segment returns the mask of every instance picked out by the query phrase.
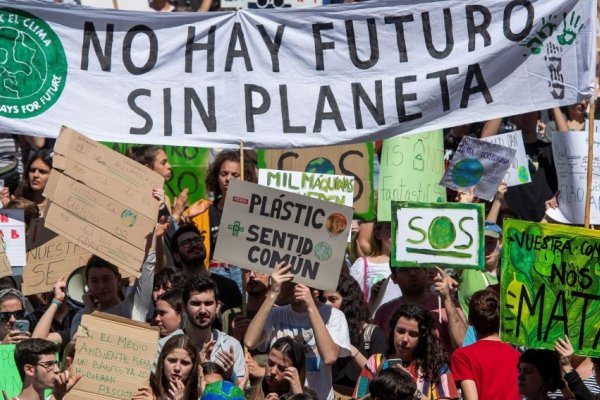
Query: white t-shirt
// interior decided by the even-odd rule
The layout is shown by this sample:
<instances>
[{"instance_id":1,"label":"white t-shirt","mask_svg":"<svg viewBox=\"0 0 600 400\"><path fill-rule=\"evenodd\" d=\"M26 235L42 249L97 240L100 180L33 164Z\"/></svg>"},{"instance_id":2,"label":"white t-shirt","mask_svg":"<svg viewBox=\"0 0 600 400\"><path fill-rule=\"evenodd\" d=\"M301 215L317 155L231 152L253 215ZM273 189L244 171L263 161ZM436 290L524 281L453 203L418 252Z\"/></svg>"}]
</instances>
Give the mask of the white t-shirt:
<instances>
[{"instance_id":1,"label":"white t-shirt","mask_svg":"<svg viewBox=\"0 0 600 400\"><path fill-rule=\"evenodd\" d=\"M331 366L323 363L318 351L309 317L307 312L295 312L290 305L273 308L265 323L264 330L270 348L279 337L302 337L305 343L306 353L306 386L316 392L322 398L333 399L332 376ZM339 358L351 356L349 332L346 318L342 312L325 304L320 304L319 312L334 343L340 347Z\"/></svg>"},{"instance_id":2,"label":"white t-shirt","mask_svg":"<svg viewBox=\"0 0 600 400\"><path fill-rule=\"evenodd\" d=\"M382 263L375 263L367 260L367 277L366 281L367 293L367 302L370 300L371 288L380 281L388 278L391 274L391 270L388 262ZM359 257L350 268L350 274L359 284L359 285L363 291L364 277L364 258ZM387 289L380 303L380 304L384 304L401 296L401 290L395 283L390 281L387 287Z\"/></svg>"}]
</instances>

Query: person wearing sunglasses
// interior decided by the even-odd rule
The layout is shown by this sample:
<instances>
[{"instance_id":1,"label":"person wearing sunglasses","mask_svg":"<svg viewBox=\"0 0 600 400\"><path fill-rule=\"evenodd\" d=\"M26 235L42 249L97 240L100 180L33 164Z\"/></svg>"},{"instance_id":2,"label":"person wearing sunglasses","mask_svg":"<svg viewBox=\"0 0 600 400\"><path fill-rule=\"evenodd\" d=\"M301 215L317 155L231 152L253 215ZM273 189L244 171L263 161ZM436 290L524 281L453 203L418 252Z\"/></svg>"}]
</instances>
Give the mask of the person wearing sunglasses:
<instances>
[{"instance_id":1,"label":"person wearing sunglasses","mask_svg":"<svg viewBox=\"0 0 600 400\"><path fill-rule=\"evenodd\" d=\"M17 344L14 355L15 363L22 381L22 390L15 399L22 400L37 400L46 399L43 392L47 389L53 389L52 394L49 399L53 400L62 399L68 391L70 391L81 377L77 377L71 376L68 370L61 372L55 355L58 350L57 346L52 342L42 339L26 339Z\"/></svg>"},{"instance_id":2,"label":"person wearing sunglasses","mask_svg":"<svg viewBox=\"0 0 600 400\"><path fill-rule=\"evenodd\" d=\"M16 329L15 324L16 320L21 320L25 318L24 299L23 295L16 289L9 288L7 289L0 290L0 340L2 344L16 344L31 337L30 332Z\"/></svg>"}]
</instances>

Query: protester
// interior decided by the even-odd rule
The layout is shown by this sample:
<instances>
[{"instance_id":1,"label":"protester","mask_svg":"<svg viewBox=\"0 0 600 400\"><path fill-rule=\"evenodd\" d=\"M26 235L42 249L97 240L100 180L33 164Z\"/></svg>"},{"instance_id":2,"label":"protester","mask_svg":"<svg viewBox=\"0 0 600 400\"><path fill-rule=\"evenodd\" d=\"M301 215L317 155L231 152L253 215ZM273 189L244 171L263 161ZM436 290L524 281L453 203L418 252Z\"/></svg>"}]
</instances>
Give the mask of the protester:
<instances>
[{"instance_id":1,"label":"protester","mask_svg":"<svg viewBox=\"0 0 600 400\"><path fill-rule=\"evenodd\" d=\"M290 272L291 265L277 264L271 276L271 283L267 297L249 326L244 341L246 346L251 349L261 346L272 344L279 338L285 336L302 338L307 351L306 360L306 385L328 400L333 399L333 393L331 367L340 357L346 357L350 355L350 342L347 322L342 312L328 305L323 304L314 298L311 289L301 284L291 284L294 274ZM293 292L293 299L291 304L274 308L278 296L289 297Z\"/></svg>"},{"instance_id":2,"label":"protester","mask_svg":"<svg viewBox=\"0 0 600 400\"><path fill-rule=\"evenodd\" d=\"M188 280L198 274L209 277L214 281L222 295L222 312L233 307L241 306L242 300L241 293L234 281L220 275L208 271L204 266L204 261L207 255L204 246L204 239L198 230L194 225L187 224L180 227L174 234L171 239L171 249L176 266L184 276Z\"/></svg>"},{"instance_id":3,"label":"protester","mask_svg":"<svg viewBox=\"0 0 600 400\"><path fill-rule=\"evenodd\" d=\"M450 328L461 327L457 324L449 325L448 315L445 307L440 308L438 296L432 293L427 276L427 268L392 268L392 273L391 278L400 288L402 296L382 305L377 311L374 317L374 323L381 327L387 335L388 333L388 324L393 313L403 304L416 304L421 306L433 313L435 322L435 329L445 350L450 354L454 349L462 346L465 334L463 329L454 330ZM457 311L460 318L464 320L464 316L459 307Z\"/></svg>"},{"instance_id":4,"label":"protester","mask_svg":"<svg viewBox=\"0 0 600 400\"><path fill-rule=\"evenodd\" d=\"M372 324L367 305L361 292L360 286L352 277L341 274L336 291L323 291L324 304L328 304L344 313L348 324L351 344L351 357L339 358L333 366L333 383L335 392L349 397L352 393L355 384L362 369L371 355L385 352L385 333L376 325Z\"/></svg>"},{"instance_id":5,"label":"protester","mask_svg":"<svg viewBox=\"0 0 600 400\"><path fill-rule=\"evenodd\" d=\"M233 280L241 290L242 284L241 270L237 267L214 260L214 252L219 231L219 227L229 183L233 179L241 179L240 152L227 150L219 153L209 167L206 177L206 190L213 194L214 201L199 200L187 209L185 213L187 217L191 219L201 233L209 232L204 241L209 263L207 263L213 273L218 274ZM257 182L256 168L247 154L244 158L244 181Z\"/></svg>"},{"instance_id":6,"label":"protester","mask_svg":"<svg viewBox=\"0 0 600 400\"><path fill-rule=\"evenodd\" d=\"M0 339L2 344L16 344L31 337L30 331L26 330L16 329L15 324L17 320L23 320L25 317L24 298L21 292L12 288L0 290Z\"/></svg>"},{"instance_id":7,"label":"protester","mask_svg":"<svg viewBox=\"0 0 600 400\"><path fill-rule=\"evenodd\" d=\"M565 385L562 379L558 354L553 351L548 350L528 349L519 357L518 366L518 385L519 393L527 398L527 400L547 400L550 398L548 393L563 388Z\"/></svg>"},{"instance_id":8,"label":"protester","mask_svg":"<svg viewBox=\"0 0 600 400\"><path fill-rule=\"evenodd\" d=\"M212 329L214 322L221 307L218 288L212 280L206 276L198 274L192 277L187 283L183 293L183 302L185 306L188 320L185 332L198 346L201 350L201 362L210 361L216 362L223 366L230 376L230 380L240 387L244 387L246 378L244 355L240 342L220 330Z\"/></svg>"},{"instance_id":9,"label":"protester","mask_svg":"<svg viewBox=\"0 0 600 400\"><path fill-rule=\"evenodd\" d=\"M46 150L40 150L34 157L30 159L26 167L24 176L26 177L15 193L15 197L22 197L32 201L36 204L39 210L39 214L43 217L48 198L42 196L47 183L52 166L52 158L50 152Z\"/></svg>"},{"instance_id":10,"label":"protester","mask_svg":"<svg viewBox=\"0 0 600 400\"><path fill-rule=\"evenodd\" d=\"M15 399L20 400L62 400L65 394L70 391L82 376L76 377L72 376L69 371L61 372L58 365L55 354L58 350L56 345L49 341L42 339L26 339L17 344L14 355L14 361L22 381L22 389ZM44 393L46 389L52 389L52 395L48 398Z\"/></svg>"},{"instance_id":11,"label":"protester","mask_svg":"<svg viewBox=\"0 0 600 400\"><path fill-rule=\"evenodd\" d=\"M53 289L53 297L45 312L41 315L35 315L38 320L32 335L33 338L42 338L54 342L62 349L69 343L70 337L70 330L71 324L78 310L70 305L66 298L66 281L64 277L60 277L57 281Z\"/></svg>"},{"instance_id":12,"label":"protester","mask_svg":"<svg viewBox=\"0 0 600 400\"><path fill-rule=\"evenodd\" d=\"M350 274L360 285L365 300L372 305L369 312L374 313L377 307L400 296L401 292L397 285L393 282L386 281L386 287L382 297L376 295L372 297L372 288L378 282L387 280L390 276L391 272L389 264L391 244L391 226L389 222L377 222L374 227L371 251L366 257L358 257L350 269ZM374 304L378 300L378 304Z\"/></svg>"},{"instance_id":13,"label":"protester","mask_svg":"<svg viewBox=\"0 0 600 400\"><path fill-rule=\"evenodd\" d=\"M194 399L198 399L198 371L200 359L199 350L194 341L186 335L177 335L170 338L163 347L157 362L156 372L151 374L150 385L139 388L135 395L133 396L133 400L151 400L155 399L166 400L173 400Z\"/></svg>"},{"instance_id":14,"label":"protester","mask_svg":"<svg viewBox=\"0 0 600 400\"><path fill-rule=\"evenodd\" d=\"M158 223L150 239L149 251L141 268L141 274L125 299L121 299L119 292L119 284L121 277L118 267L95 255L88 260L85 270L85 280L89 290L83 295L84 308L76 314L71 325L71 339L75 336L83 315L92 313L94 311L99 311L139 321L145 321L151 301L152 284L155 271L156 255L156 244L168 227L168 223Z\"/></svg>"},{"instance_id":15,"label":"protester","mask_svg":"<svg viewBox=\"0 0 600 400\"><path fill-rule=\"evenodd\" d=\"M417 388L415 381L409 373L402 369L398 368L387 368L379 372L369 384L369 393L371 400L416 400L427 399Z\"/></svg>"},{"instance_id":16,"label":"protester","mask_svg":"<svg viewBox=\"0 0 600 400\"><path fill-rule=\"evenodd\" d=\"M469 322L474 327L477 339L475 343L456 350L451 356L451 368L454 378L460 385L464 400L496 399L501 400L520 400L517 385L517 370L513 367L518 363L519 353L509 345L500 341L499 333L500 327L500 300L498 295L494 290L486 289L477 292L471 297L469 305Z\"/></svg>"},{"instance_id":17,"label":"protester","mask_svg":"<svg viewBox=\"0 0 600 400\"><path fill-rule=\"evenodd\" d=\"M389 328L387 348L385 354L379 354L371 356L362 371L355 387L353 397L358 398L367 394L369 384L377 372L399 363L408 371L415 381L420 392L424 394L427 399L459 399L452 373L449 371L447 357L434 330L433 315L421 306L410 304L403 304L394 313L389 321Z\"/></svg>"},{"instance_id":18,"label":"protester","mask_svg":"<svg viewBox=\"0 0 600 400\"><path fill-rule=\"evenodd\" d=\"M575 359L573 348L568 337L566 335L564 339L559 338L555 344L554 347L560 357L560 364L564 380L567 384L569 389L574 395L576 400L596 400L600 399L600 394L592 392L590 387L593 386L596 388L600 385L600 358L588 358L579 356L579 365L573 366ZM588 359L592 366L592 375L587 379L582 379L578 370Z\"/></svg>"},{"instance_id":19,"label":"protester","mask_svg":"<svg viewBox=\"0 0 600 400\"><path fill-rule=\"evenodd\" d=\"M214 362L206 361L201 364L201 388L203 393L206 386L215 382L227 380L227 374L222 366Z\"/></svg>"},{"instance_id":20,"label":"protester","mask_svg":"<svg viewBox=\"0 0 600 400\"><path fill-rule=\"evenodd\" d=\"M164 268L154 275L154 278L152 292L152 308L150 309L146 319L147 322L153 322L156 312L155 307L159 296L172 289L183 289L185 282L185 277L180 272L170 268Z\"/></svg>"},{"instance_id":21,"label":"protester","mask_svg":"<svg viewBox=\"0 0 600 400\"><path fill-rule=\"evenodd\" d=\"M265 400L265 399L286 397L291 394L303 393L306 373L305 349L292 338L288 337L281 337L274 343L269 352L265 375L262 379L247 392L246 398L250 400Z\"/></svg>"}]
</instances>

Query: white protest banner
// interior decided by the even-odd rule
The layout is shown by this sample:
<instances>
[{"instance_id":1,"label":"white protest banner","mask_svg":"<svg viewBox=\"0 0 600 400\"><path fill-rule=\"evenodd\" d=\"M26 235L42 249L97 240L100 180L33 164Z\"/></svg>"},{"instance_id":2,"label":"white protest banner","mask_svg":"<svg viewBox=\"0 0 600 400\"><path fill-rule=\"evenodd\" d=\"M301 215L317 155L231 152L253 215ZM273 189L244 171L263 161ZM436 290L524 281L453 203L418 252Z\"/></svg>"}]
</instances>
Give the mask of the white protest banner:
<instances>
[{"instance_id":1,"label":"white protest banner","mask_svg":"<svg viewBox=\"0 0 600 400\"><path fill-rule=\"evenodd\" d=\"M585 210L585 203L587 187L588 145L588 133L581 131L571 131L567 132L554 132L552 136L552 147L558 182L559 193L557 198L558 208L550 208L545 212L550 218L560 223L569 224L584 224ZM592 173L590 220L590 224L600 224L600 134L596 131L593 147L594 155Z\"/></svg>"},{"instance_id":2,"label":"white protest banner","mask_svg":"<svg viewBox=\"0 0 600 400\"><path fill-rule=\"evenodd\" d=\"M525 149L521 131L514 131L483 138L482 140L492 143L515 149L516 151L513 161L505 175L503 180L507 183L508 186L515 186L531 182L531 177L529 173L529 163Z\"/></svg>"},{"instance_id":3,"label":"white protest banner","mask_svg":"<svg viewBox=\"0 0 600 400\"><path fill-rule=\"evenodd\" d=\"M120 399L127 400L131 399L139 387L146 385L150 377L153 362L156 356L156 347L159 337L158 329L146 324L100 312L96 312L90 315L83 315L77 334L75 357L71 368L74 375L83 377L67 395L64 399Z\"/></svg>"},{"instance_id":4,"label":"white protest banner","mask_svg":"<svg viewBox=\"0 0 600 400\"><path fill-rule=\"evenodd\" d=\"M595 74L595 40L596 8L591 1L504 0L382 1L280 10L245 10L222 13L155 13L63 7L44 2L0 0L0 47L10 55L3 64L5 78L0 86L0 129L4 132L56 136L62 124L75 127L98 141L237 148L242 140L247 147L288 148L364 142L410 132L431 130L574 103L593 94Z\"/></svg>"},{"instance_id":5,"label":"white protest banner","mask_svg":"<svg viewBox=\"0 0 600 400\"><path fill-rule=\"evenodd\" d=\"M444 186L458 191L467 192L474 188L474 195L489 201L493 200L498 188L514 158L516 150L470 137L464 135L440 184Z\"/></svg>"},{"instance_id":6,"label":"white protest banner","mask_svg":"<svg viewBox=\"0 0 600 400\"><path fill-rule=\"evenodd\" d=\"M464 203L429 203L407 202L392 202L392 244L390 264L394 267L419 267L446 266L456 268L484 269L485 262L484 249L484 204Z\"/></svg>"},{"instance_id":7,"label":"white protest banner","mask_svg":"<svg viewBox=\"0 0 600 400\"><path fill-rule=\"evenodd\" d=\"M23 209L2 209L0 212L0 235L3 239L6 246L6 254L9 260L11 266L26 266L26 241L24 215Z\"/></svg>"},{"instance_id":8,"label":"white protest banner","mask_svg":"<svg viewBox=\"0 0 600 400\"><path fill-rule=\"evenodd\" d=\"M275 266L281 262L292 265L291 272L295 274L294 281L312 287L324 290L335 290L342 264L353 212L352 208L239 180L232 180L227 191L214 258L240 267L271 274Z\"/></svg>"},{"instance_id":9,"label":"white protest banner","mask_svg":"<svg viewBox=\"0 0 600 400\"><path fill-rule=\"evenodd\" d=\"M353 206L354 184L354 178L349 176L291 171L286 171L267 169L259 169L258 183L261 185L326 201L351 207Z\"/></svg>"},{"instance_id":10,"label":"white protest banner","mask_svg":"<svg viewBox=\"0 0 600 400\"><path fill-rule=\"evenodd\" d=\"M379 186L377 216L377 221L391 221L391 201L436 202L446 201L446 189L438 184L443 175L445 170L443 136L443 131L437 131L406 135L401 135L384 141L381 153L379 179Z\"/></svg>"}]
</instances>

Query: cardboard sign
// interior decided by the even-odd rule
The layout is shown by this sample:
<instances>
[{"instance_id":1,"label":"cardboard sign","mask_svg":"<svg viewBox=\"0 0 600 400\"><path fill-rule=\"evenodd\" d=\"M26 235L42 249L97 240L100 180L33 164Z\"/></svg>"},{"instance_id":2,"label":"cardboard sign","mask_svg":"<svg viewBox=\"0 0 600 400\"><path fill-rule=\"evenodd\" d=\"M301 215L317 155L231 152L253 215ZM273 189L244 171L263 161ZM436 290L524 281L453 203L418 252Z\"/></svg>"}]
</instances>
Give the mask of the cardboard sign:
<instances>
[{"instance_id":1,"label":"cardboard sign","mask_svg":"<svg viewBox=\"0 0 600 400\"><path fill-rule=\"evenodd\" d=\"M86 264L92 254L80 246L58 235L44 226L44 219L37 219L32 222L27 235L27 266L23 272L23 280L21 289L24 295L29 295L51 291L59 278L63 277L67 278L76 269Z\"/></svg>"},{"instance_id":2,"label":"cardboard sign","mask_svg":"<svg viewBox=\"0 0 600 400\"><path fill-rule=\"evenodd\" d=\"M364 220L371 220L374 216L374 194L372 177L373 173L373 146L371 142L359 144L284 150L272 150L258 151L258 158L259 168L316 173L335 174L349 176L353 176L355 180L354 189L354 207L356 216Z\"/></svg>"},{"instance_id":3,"label":"cardboard sign","mask_svg":"<svg viewBox=\"0 0 600 400\"><path fill-rule=\"evenodd\" d=\"M4 240L6 254L9 260L11 266L22 266L26 265L25 246L26 237L25 232L24 211L21 209L2 209L0 212L0 235Z\"/></svg>"},{"instance_id":4,"label":"cardboard sign","mask_svg":"<svg viewBox=\"0 0 600 400\"><path fill-rule=\"evenodd\" d=\"M199 200L207 197L205 186L205 179L209 164L210 153L209 149L205 148L181 146L162 146L165 152L172 169L172 178L165 183L165 190L167 194L172 200L186 188L188 189L188 203L191 204ZM124 144L108 142L103 144L124 155L128 149L136 145L131 144Z\"/></svg>"},{"instance_id":5,"label":"cardboard sign","mask_svg":"<svg viewBox=\"0 0 600 400\"><path fill-rule=\"evenodd\" d=\"M549 208L546 212L548 216L559 223L584 225L587 185L588 147L588 133L581 131L572 131L568 132L554 132L552 138L552 146L555 166L557 174L559 191L558 199L558 208L554 209ZM594 154L592 174L590 218L591 224L600 224L600 133L596 132L593 147Z\"/></svg>"},{"instance_id":6,"label":"cardboard sign","mask_svg":"<svg viewBox=\"0 0 600 400\"><path fill-rule=\"evenodd\" d=\"M518 220L504 220L501 289L501 339L507 342L532 348L552 349L557 339L568 335L576 354L596 357L600 356L600 298L599 294L600 282L600 232L571 226L537 223Z\"/></svg>"},{"instance_id":7,"label":"cardboard sign","mask_svg":"<svg viewBox=\"0 0 600 400\"><path fill-rule=\"evenodd\" d=\"M72 367L75 375L83 377L66 397L67 399L97 398L101 396L108 398L130 400L140 386L147 384L156 354L156 348L159 337L158 330L147 324L132 321L128 319L98 312L88 315L84 315L77 333L75 357Z\"/></svg>"},{"instance_id":8,"label":"cardboard sign","mask_svg":"<svg viewBox=\"0 0 600 400\"><path fill-rule=\"evenodd\" d=\"M118 266L125 276L136 276L141 267L145 251L146 238L154 227L158 212L158 201L152 198L152 188L163 186L164 180L161 176L148 168L68 128L63 128L54 148L55 153L53 167L44 194L52 201L46 212L46 226L66 239Z\"/></svg>"},{"instance_id":9,"label":"cardboard sign","mask_svg":"<svg viewBox=\"0 0 600 400\"><path fill-rule=\"evenodd\" d=\"M484 269L485 265L484 248L484 204L464 203L430 203L392 202L392 234L391 267L426 267L441 266L457 268Z\"/></svg>"},{"instance_id":10,"label":"cardboard sign","mask_svg":"<svg viewBox=\"0 0 600 400\"><path fill-rule=\"evenodd\" d=\"M19 394L22 389L22 382L15 363L14 356L16 345L12 344L0 344L0 389L6 392L9 399L11 399Z\"/></svg>"},{"instance_id":11,"label":"cardboard sign","mask_svg":"<svg viewBox=\"0 0 600 400\"><path fill-rule=\"evenodd\" d=\"M446 202L446 189L438 184L445 172L443 134L441 130L428 132L408 135L401 135L391 139L384 140L381 155L380 165L377 216L377 221L391 221L391 201L434 202Z\"/></svg>"},{"instance_id":12,"label":"cardboard sign","mask_svg":"<svg viewBox=\"0 0 600 400\"><path fill-rule=\"evenodd\" d=\"M214 258L229 263L260 272L271 274L277 263L284 262L292 265L291 272L295 274L294 281L323 290L335 290L342 264L347 239L351 224L352 212L351 208L234 179L230 184L227 192Z\"/></svg>"},{"instance_id":13,"label":"cardboard sign","mask_svg":"<svg viewBox=\"0 0 600 400\"><path fill-rule=\"evenodd\" d=\"M354 183L354 178L342 175L320 174L301 172L273 170L269 169L259 169L258 184L265 186L318 199L352 207L353 205Z\"/></svg>"},{"instance_id":14,"label":"cardboard sign","mask_svg":"<svg viewBox=\"0 0 600 400\"><path fill-rule=\"evenodd\" d=\"M503 179L507 184L509 186L515 186L531 182L531 177L529 173L529 163L525 149L521 131L513 131L480 139L487 142L497 144L517 150L516 151L515 156L511 165L507 171Z\"/></svg>"},{"instance_id":15,"label":"cardboard sign","mask_svg":"<svg viewBox=\"0 0 600 400\"><path fill-rule=\"evenodd\" d=\"M498 188L513 160L517 150L470 137L465 135L459 144L449 167L439 184L454 190L467 192L473 187L476 196L492 202Z\"/></svg>"}]
</instances>

